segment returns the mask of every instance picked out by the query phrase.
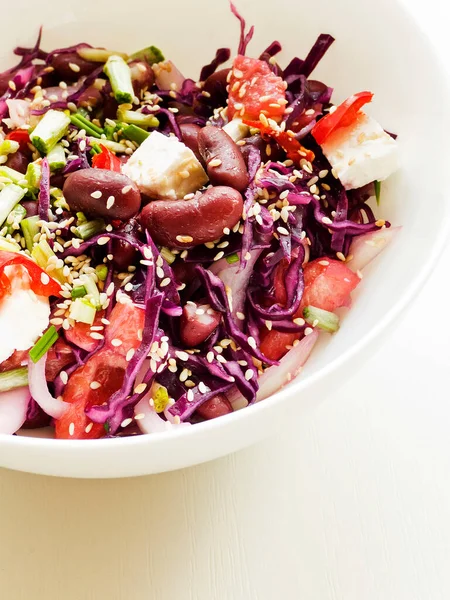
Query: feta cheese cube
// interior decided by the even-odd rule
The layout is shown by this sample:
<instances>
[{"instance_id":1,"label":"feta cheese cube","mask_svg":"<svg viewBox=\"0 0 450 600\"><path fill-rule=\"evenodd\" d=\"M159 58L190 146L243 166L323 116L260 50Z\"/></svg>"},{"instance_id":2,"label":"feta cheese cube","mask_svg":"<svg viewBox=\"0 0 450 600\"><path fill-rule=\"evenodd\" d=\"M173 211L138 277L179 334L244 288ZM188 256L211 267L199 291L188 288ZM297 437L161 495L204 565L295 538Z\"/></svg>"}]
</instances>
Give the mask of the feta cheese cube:
<instances>
[{"instance_id":1,"label":"feta cheese cube","mask_svg":"<svg viewBox=\"0 0 450 600\"><path fill-rule=\"evenodd\" d=\"M345 189L354 189L362 187L376 180L383 181L399 168L399 159L398 146L395 140L385 132L376 120L361 111L356 121L347 127L337 129L322 145L322 150L339 178Z\"/></svg>"},{"instance_id":2,"label":"feta cheese cube","mask_svg":"<svg viewBox=\"0 0 450 600\"><path fill-rule=\"evenodd\" d=\"M187 194L194 192L207 183L208 178L202 166L191 150L174 136L168 137L154 130L134 153L122 168L122 172L137 184L141 192L153 198L170 199L176 200L183 197Z\"/></svg>"},{"instance_id":3,"label":"feta cheese cube","mask_svg":"<svg viewBox=\"0 0 450 600\"><path fill-rule=\"evenodd\" d=\"M223 126L223 130L233 139L233 141L237 142L243 139L249 135L249 127L242 122L242 119L238 118L234 118Z\"/></svg>"},{"instance_id":4,"label":"feta cheese cube","mask_svg":"<svg viewBox=\"0 0 450 600\"><path fill-rule=\"evenodd\" d=\"M11 356L16 350L20 351L30 349L48 326L49 322L50 310L48 299L40 296L36 296L33 291L26 289L16 289L2 300L0 307L0 330L2 331L0 349L0 364Z\"/></svg>"}]
</instances>

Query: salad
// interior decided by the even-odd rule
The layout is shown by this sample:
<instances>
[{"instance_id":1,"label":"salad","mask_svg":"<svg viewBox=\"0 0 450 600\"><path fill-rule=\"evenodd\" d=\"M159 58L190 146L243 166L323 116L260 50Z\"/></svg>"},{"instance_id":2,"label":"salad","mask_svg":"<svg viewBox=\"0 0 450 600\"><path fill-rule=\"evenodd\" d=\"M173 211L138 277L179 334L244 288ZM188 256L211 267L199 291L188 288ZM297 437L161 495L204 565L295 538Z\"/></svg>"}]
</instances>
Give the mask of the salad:
<instances>
[{"instance_id":1,"label":"salad","mask_svg":"<svg viewBox=\"0 0 450 600\"><path fill-rule=\"evenodd\" d=\"M304 60L296 57L283 68L276 59L282 45L276 40L256 58L246 54L253 32L232 4L241 29L237 55L221 47L195 80L186 77L154 46L129 54L82 43L48 52L41 49L41 32L33 48L15 48L20 61L0 76L0 433L13 434L22 428L53 427L56 439L84 439L152 433L216 418L268 397L300 372L320 335L334 334L339 330L341 307L351 308L351 293L361 282L363 269L387 244L399 229L376 217L367 201L380 198L381 183L399 167L396 138L364 111L374 94L363 90L339 104L332 103L332 88L310 76L335 39L322 33Z\"/></svg>"}]
</instances>

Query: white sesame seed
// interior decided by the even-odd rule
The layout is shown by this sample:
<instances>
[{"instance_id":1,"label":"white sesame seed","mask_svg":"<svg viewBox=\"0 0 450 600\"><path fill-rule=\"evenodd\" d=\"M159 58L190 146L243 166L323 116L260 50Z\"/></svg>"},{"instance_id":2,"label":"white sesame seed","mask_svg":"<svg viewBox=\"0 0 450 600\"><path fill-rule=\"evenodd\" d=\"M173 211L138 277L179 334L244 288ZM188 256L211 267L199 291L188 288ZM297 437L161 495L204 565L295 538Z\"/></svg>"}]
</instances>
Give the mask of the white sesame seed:
<instances>
[{"instance_id":1,"label":"white sesame seed","mask_svg":"<svg viewBox=\"0 0 450 600\"><path fill-rule=\"evenodd\" d=\"M217 253L213 260L216 261L220 260L224 256L224 252L223 251L219 251L221 252Z\"/></svg>"},{"instance_id":2,"label":"white sesame seed","mask_svg":"<svg viewBox=\"0 0 450 600\"><path fill-rule=\"evenodd\" d=\"M326 260L322 260L317 264L320 264L322 266L329 266L330 262Z\"/></svg>"},{"instance_id":3,"label":"white sesame seed","mask_svg":"<svg viewBox=\"0 0 450 600\"><path fill-rule=\"evenodd\" d=\"M128 418L124 420L123 420L120 427L125 428L132 423L132 418Z\"/></svg>"},{"instance_id":4,"label":"white sesame seed","mask_svg":"<svg viewBox=\"0 0 450 600\"><path fill-rule=\"evenodd\" d=\"M134 389L134 393L136 394L140 394L144 392L147 388L147 384L145 383L139 383Z\"/></svg>"},{"instance_id":5,"label":"white sesame seed","mask_svg":"<svg viewBox=\"0 0 450 600\"><path fill-rule=\"evenodd\" d=\"M61 371L60 373L60 377L63 384L66 385L68 381L68 375L65 371Z\"/></svg>"},{"instance_id":6,"label":"white sesame seed","mask_svg":"<svg viewBox=\"0 0 450 600\"><path fill-rule=\"evenodd\" d=\"M346 261L345 255L341 252L337 252L336 255L338 259L344 262Z\"/></svg>"},{"instance_id":7,"label":"white sesame seed","mask_svg":"<svg viewBox=\"0 0 450 600\"><path fill-rule=\"evenodd\" d=\"M277 226L277 232L281 234L279 235L289 235L289 231L284 227L279 226L278 228Z\"/></svg>"},{"instance_id":8,"label":"white sesame seed","mask_svg":"<svg viewBox=\"0 0 450 600\"><path fill-rule=\"evenodd\" d=\"M157 276L161 279L163 279L165 276L164 269L162 267L158 266L156 270Z\"/></svg>"},{"instance_id":9,"label":"white sesame seed","mask_svg":"<svg viewBox=\"0 0 450 600\"><path fill-rule=\"evenodd\" d=\"M322 219L322 223L327 225L331 225L332 224L332 220L331 219L327 217L323 217Z\"/></svg>"},{"instance_id":10,"label":"white sesame seed","mask_svg":"<svg viewBox=\"0 0 450 600\"><path fill-rule=\"evenodd\" d=\"M256 344L256 340L251 336L249 336L248 339L248 343L251 348L256 349L257 345Z\"/></svg>"},{"instance_id":11,"label":"white sesame seed","mask_svg":"<svg viewBox=\"0 0 450 600\"><path fill-rule=\"evenodd\" d=\"M187 235L177 235L176 238L177 241L181 243L189 243L193 242L193 238L191 236Z\"/></svg>"},{"instance_id":12,"label":"white sesame seed","mask_svg":"<svg viewBox=\"0 0 450 600\"><path fill-rule=\"evenodd\" d=\"M221 165L222 163L223 162L219 159L213 159L208 163L208 167L217 167Z\"/></svg>"},{"instance_id":13,"label":"white sesame seed","mask_svg":"<svg viewBox=\"0 0 450 600\"><path fill-rule=\"evenodd\" d=\"M214 359L214 353L211 351L209 351L206 356L206 360L210 363L212 363Z\"/></svg>"},{"instance_id":14,"label":"white sesame seed","mask_svg":"<svg viewBox=\"0 0 450 600\"><path fill-rule=\"evenodd\" d=\"M236 317L240 320L245 320L245 315L241 312L237 312L236 315Z\"/></svg>"},{"instance_id":15,"label":"white sesame seed","mask_svg":"<svg viewBox=\"0 0 450 600\"><path fill-rule=\"evenodd\" d=\"M72 436L73 436L75 428L75 426L73 422L71 422L69 426L69 435Z\"/></svg>"},{"instance_id":16,"label":"white sesame seed","mask_svg":"<svg viewBox=\"0 0 450 600\"><path fill-rule=\"evenodd\" d=\"M91 429L92 431L93 426L93 422L91 422L86 426L85 431L85 433L90 433Z\"/></svg>"},{"instance_id":17,"label":"white sesame seed","mask_svg":"<svg viewBox=\"0 0 450 600\"><path fill-rule=\"evenodd\" d=\"M185 368L180 374L179 376L179 380L182 382L185 382L187 379L189 375L189 373L188 369Z\"/></svg>"},{"instance_id":18,"label":"white sesame seed","mask_svg":"<svg viewBox=\"0 0 450 600\"><path fill-rule=\"evenodd\" d=\"M229 235L230 233L230 229L227 227L226 226L223 230L224 235Z\"/></svg>"},{"instance_id":19,"label":"white sesame seed","mask_svg":"<svg viewBox=\"0 0 450 600\"><path fill-rule=\"evenodd\" d=\"M115 286L113 282L111 282L108 287L106 291L106 295L109 297L110 296L114 293L115 287Z\"/></svg>"},{"instance_id":20,"label":"white sesame seed","mask_svg":"<svg viewBox=\"0 0 450 600\"><path fill-rule=\"evenodd\" d=\"M293 321L295 325L301 326L305 325L305 320L302 318L295 318Z\"/></svg>"},{"instance_id":21,"label":"white sesame seed","mask_svg":"<svg viewBox=\"0 0 450 600\"><path fill-rule=\"evenodd\" d=\"M96 332L92 332L89 334L91 338L96 340L100 340L104 339L104 336L101 334Z\"/></svg>"},{"instance_id":22,"label":"white sesame seed","mask_svg":"<svg viewBox=\"0 0 450 600\"><path fill-rule=\"evenodd\" d=\"M310 335L313 331L313 329L309 327L307 327L304 331L305 336L306 336Z\"/></svg>"},{"instance_id":23,"label":"white sesame seed","mask_svg":"<svg viewBox=\"0 0 450 600\"><path fill-rule=\"evenodd\" d=\"M141 420L145 418L145 414L143 413L139 413L135 415L134 418L136 421Z\"/></svg>"},{"instance_id":24,"label":"white sesame seed","mask_svg":"<svg viewBox=\"0 0 450 600\"><path fill-rule=\"evenodd\" d=\"M77 73L80 72L80 66L74 63L70 62L69 64L69 68L73 71Z\"/></svg>"},{"instance_id":25,"label":"white sesame seed","mask_svg":"<svg viewBox=\"0 0 450 600\"><path fill-rule=\"evenodd\" d=\"M176 351L175 353L176 357L183 361L187 361L189 359L189 355L185 352L181 351Z\"/></svg>"},{"instance_id":26,"label":"white sesame seed","mask_svg":"<svg viewBox=\"0 0 450 600\"><path fill-rule=\"evenodd\" d=\"M363 273L359 270L356 271L357 276L361 279L363 278Z\"/></svg>"},{"instance_id":27,"label":"white sesame seed","mask_svg":"<svg viewBox=\"0 0 450 600\"><path fill-rule=\"evenodd\" d=\"M251 369L247 369L245 373L245 379L249 381L250 380L252 379L254 375L254 371Z\"/></svg>"},{"instance_id":28,"label":"white sesame seed","mask_svg":"<svg viewBox=\"0 0 450 600\"><path fill-rule=\"evenodd\" d=\"M90 384L90 388L94 390L99 389L101 387L101 383L100 383L96 381L92 381Z\"/></svg>"},{"instance_id":29,"label":"white sesame seed","mask_svg":"<svg viewBox=\"0 0 450 600\"><path fill-rule=\"evenodd\" d=\"M107 200L106 207L108 209L112 208L115 202L115 200L114 196L110 196Z\"/></svg>"},{"instance_id":30,"label":"white sesame seed","mask_svg":"<svg viewBox=\"0 0 450 600\"><path fill-rule=\"evenodd\" d=\"M107 236L102 236L97 240L97 244L101 246L107 244L110 240L111 239Z\"/></svg>"},{"instance_id":31,"label":"white sesame seed","mask_svg":"<svg viewBox=\"0 0 450 600\"><path fill-rule=\"evenodd\" d=\"M138 329L137 334L137 339L140 341L142 341L143 337L143 331L142 329Z\"/></svg>"},{"instance_id":32,"label":"white sesame seed","mask_svg":"<svg viewBox=\"0 0 450 600\"><path fill-rule=\"evenodd\" d=\"M170 284L171 281L170 278L166 277L168 278L163 279L160 284L160 287L165 287Z\"/></svg>"},{"instance_id":33,"label":"white sesame seed","mask_svg":"<svg viewBox=\"0 0 450 600\"><path fill-rule=\"evenodd\" d=\"M50 281L50 278L46 273L42 272L40 277L42 285L48 285Z\"/></svg>"},{"instance_id":34,"label":"white sesame seed","mask_svg":"<svg viewBox=\"0 0 450 600\"><path fill-rule=\"evenodd\" d=\"M200 382L198 386L199 391L203 394L207 393L209 389L205 384L204 382Z\"/></svg>"},{"instance_id":35,"label":"white sesame seed","mask_svg":"<svg viewBox=\"0 0 450 600\"><path fill-rule=\"evenodd\" d=\"M112 340L111 339L111 343L114 347L118 347L122 345L122 340L116 338Z\"/></svg>"},{"instance_id":36,"label":"white sesame seed","mask_svg":"<svg viewBox=\"0 0 450 600\"><path fill-rule=\"evenodd\" d=\"M121 191L123 195L124 194L127 194L132 188L132 186L130 185L126 185L128 186L124 186Z\"/></svg>"}]
</instances>

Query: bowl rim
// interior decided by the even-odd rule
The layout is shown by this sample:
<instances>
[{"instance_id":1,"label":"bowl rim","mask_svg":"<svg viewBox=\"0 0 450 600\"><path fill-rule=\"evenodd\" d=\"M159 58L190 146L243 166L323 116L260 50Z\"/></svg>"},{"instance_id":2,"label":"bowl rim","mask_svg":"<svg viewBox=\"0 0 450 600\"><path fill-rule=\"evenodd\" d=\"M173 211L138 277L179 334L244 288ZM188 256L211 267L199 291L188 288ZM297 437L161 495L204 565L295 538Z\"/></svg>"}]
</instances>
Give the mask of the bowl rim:
<instances>
[{"instance_id":1,"label":"bowl rim","mask_svg":"<svg viewBox=\"0 0 450 600\"><path fill-rule=\"evenodd\" d=\"M294 395L304 392L322 379L329 377L355 356L374 343L380 336L407 308L433 272L444 249L449 241L450 231L450 205L446 210L439 230L435 236L427 259L390 310L385 313L374 328L363 335L357 343L347 349L336 358L305 378L297 377L289 387L285 387L264 400L220 418L196 424L192 427L175 428L156 433L116 438L104 438L88 440L67 440L21 435L12 435L0 434L0 449L14 452L18 448L30 449L38 447L43 450L55 449L60 453L70 455L76 447L78 455L88 452L90 457L95 461L95 453L101 453L106 449L122 447L148 447L166 444L175 439L187 439L207 431L211 433L220 429L231 428L235 422L252 419L255 414L270 410ZM421 28L418 18L404 2L398 2L402 8L402 12L407 15L421 35L422 43L427 46L438 70L445 76L442 82L442 92L450 101L450 74L439 51L432 42L430 34ZM443 192L444 200L450 199L450 192ZM210 459L206 456L205 461Z\"/></svg>"}]
</instances>

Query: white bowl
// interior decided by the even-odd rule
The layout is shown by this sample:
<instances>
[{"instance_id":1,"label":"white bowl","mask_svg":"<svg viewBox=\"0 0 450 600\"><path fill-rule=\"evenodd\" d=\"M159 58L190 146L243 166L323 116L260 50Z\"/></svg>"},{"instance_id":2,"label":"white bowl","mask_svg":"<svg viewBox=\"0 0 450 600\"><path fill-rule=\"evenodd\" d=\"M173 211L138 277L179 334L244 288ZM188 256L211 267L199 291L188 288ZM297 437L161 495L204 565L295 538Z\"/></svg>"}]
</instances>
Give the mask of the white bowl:
<instances>
[{"instance_id":1,"label":"white bowl","mask_svg":"<svg viewBox=\"0 0 450 600\"><path fill-rule=\"evenodd\" d=\"M220 457L256 442L283 426L285 419L300 419L303 411L341 383L367 358L388 328L395 324L423 286L444 245L450 219L446 177L448 161L446 138L450 102L445 73L426 38L404 8L392 0L340 0L292 1L239 0L239 9L257 29L249 52L258 55L274 38L283 42L285 62L295 55L303 58L320 32L332 33L337 40L313 76L336 88L335 99L340 100L354 92L369 89L376 93L371 111L386 129L399 133L403 165L402 171L383 186L380 216L403 226L401 236L367 269L353 306L336 336L322 340L300 377L273 397L246 409L216 420L166 433L126 438L85 441L65 441L40 438L38 429L32 437L0 436L0 466L42 474L77 477L121 477L148 474L181 468ZM55 0L38 3L16 0L3 15L0 60L5 68L12 64L11 47L33 43L40 23L44 25L43 47L50 49L83 41L129 51L151 44L161 47L186 75L196 77L200 67L211 59L218 45L237 48L238 23L230 13L227 0L198 0L194 3L174 0L153 5L137 0L131 3L113 3L108 0L82 0L64 5Z\"/></svg>"}]
</instances>

